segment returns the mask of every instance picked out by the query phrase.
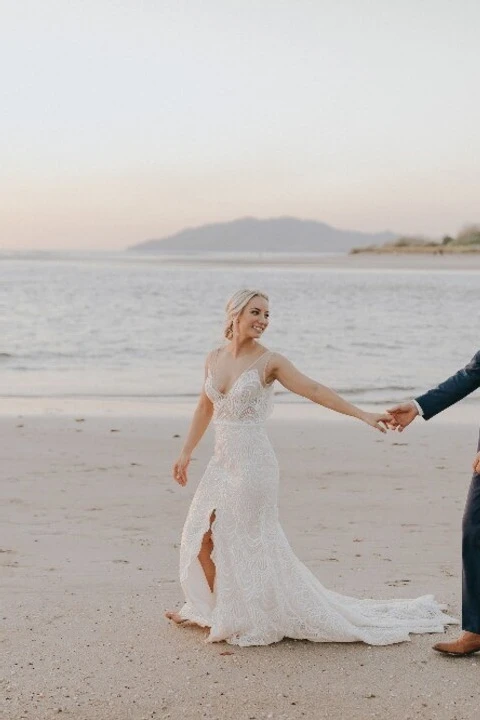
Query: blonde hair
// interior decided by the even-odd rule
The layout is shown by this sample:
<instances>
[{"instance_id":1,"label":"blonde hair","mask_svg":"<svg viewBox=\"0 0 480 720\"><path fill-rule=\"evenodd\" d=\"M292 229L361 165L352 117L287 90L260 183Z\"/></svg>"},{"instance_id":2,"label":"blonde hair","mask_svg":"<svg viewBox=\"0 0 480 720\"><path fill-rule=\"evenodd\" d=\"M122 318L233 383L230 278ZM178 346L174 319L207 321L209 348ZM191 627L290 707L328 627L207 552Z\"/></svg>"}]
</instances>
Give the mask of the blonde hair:
<instances>
[{"instance_id":1,"label":"blonde hair","mask_svg":"<svg viewBox=\"0 0 480 720\"><path fill-rule=\"evenodd\" d=\"M228 301L225 308L226 316L224 335L227 340L231 340L233 336L234 319L239 316L251 299L258 296L263 298L268 302L269 298L265 293L257 290L243 289L235 292Z\"/></svg>"}]
</instances>

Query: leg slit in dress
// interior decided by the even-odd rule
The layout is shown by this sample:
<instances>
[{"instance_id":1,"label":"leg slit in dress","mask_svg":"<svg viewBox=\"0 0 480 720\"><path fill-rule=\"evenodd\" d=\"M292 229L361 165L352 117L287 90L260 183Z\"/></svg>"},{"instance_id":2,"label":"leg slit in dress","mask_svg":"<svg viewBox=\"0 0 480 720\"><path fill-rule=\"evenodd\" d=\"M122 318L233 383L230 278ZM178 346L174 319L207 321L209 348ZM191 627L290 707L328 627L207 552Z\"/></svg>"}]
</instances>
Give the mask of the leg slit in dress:
<instances>
[{"instance_id":1,"label":"leg slit in dress","mask_svg":"<svg viewBox=\"0 0 480 720\"><path fill-rule=\"evenodd\" d=\"M215 535L215 528L217 521L217 512L214 507L206 518L207 521L202 529L197 532L193 542L194 548L190 548L182 582L183 589L185 594L186 602L179 614L185 619L188 619L203 627L211 627L211 616L216 604L217 571L215 561L215 550L216 546ZM200 558L211 562L213 567L212 589L211 587Z\"/></svg>"},{"instance_id":2,"label":"leg slit in dress","mask_svg":"<svg viewBox=\"0 0 480 720\"><path fill-rule=\"evenodd\" d=\"M212 558L214 548L212 527L216 518L214 509L210 516L210 526L208 531L203 536L200 550L197 556L201 565L211 592L214 593L214 586L216 571L215 565ZM211 573L214 577L209 577ZM207 565L207 569L205 568L205 564Z\"/></svg>"}]
</instances>

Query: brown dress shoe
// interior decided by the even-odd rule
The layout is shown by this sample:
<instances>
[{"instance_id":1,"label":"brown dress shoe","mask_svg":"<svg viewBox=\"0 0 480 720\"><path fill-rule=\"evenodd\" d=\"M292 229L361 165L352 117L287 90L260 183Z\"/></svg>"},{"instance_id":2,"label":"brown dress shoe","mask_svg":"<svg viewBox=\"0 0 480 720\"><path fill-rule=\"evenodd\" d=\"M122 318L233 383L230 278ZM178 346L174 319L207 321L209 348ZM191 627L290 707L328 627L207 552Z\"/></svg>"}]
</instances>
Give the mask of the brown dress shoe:
<instances>
[{"instance_id":1,"label":"brown dress shoe","mask_svg":"<svg viewBox=\"0 0 480 720\"><path fill-rule=\"evenodd\" d=\"M433 649L439 652L457 657L470 655L480 651L480 634L465 632L462 636L453 642L449 642L439 643L433 646Z\"/></svg>"}]
</instances>

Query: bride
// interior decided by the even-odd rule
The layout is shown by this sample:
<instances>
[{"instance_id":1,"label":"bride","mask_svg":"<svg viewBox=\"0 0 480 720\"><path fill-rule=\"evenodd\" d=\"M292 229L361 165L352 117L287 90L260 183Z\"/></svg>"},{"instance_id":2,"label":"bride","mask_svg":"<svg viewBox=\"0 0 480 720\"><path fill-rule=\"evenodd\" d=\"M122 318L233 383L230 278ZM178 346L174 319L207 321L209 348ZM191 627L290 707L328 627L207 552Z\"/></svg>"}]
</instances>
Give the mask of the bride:
<instances>
[{"instance_id":1,"label":"bride","mask_svg":"<svg viewBox=\"0 0 480 720\"><path fill-rule=\"evenodd\" d=\"M284 356L268 350L258 341L269 324L268 296L258 290L240 290L228 301L225 334L229 344L210 353L206 361L204 386L182 451L173 469L174 479L183 487L187 482L187 470L192 454L212 419L215 426L215 451L194 495L183 530L180 553L180 578L186 601L179 612L168 611L165 615L179 625L195 624L210 629L206 642L226 641L240 646L265 645L279 641L284 637L322 642L363 642L375 645L384 645L409 640L409 633L444 632L444 624L457 622L445 614L430 594L411 600L379 601L347 597L327 589L296 556L290 546L278 519L278 464L265 430L265 422L272 408L274 382L278 381L289 390L327 408L354 417L385 433L390 415L364 412L324 386L300 373Z\"/></svg>"}]
</instances>

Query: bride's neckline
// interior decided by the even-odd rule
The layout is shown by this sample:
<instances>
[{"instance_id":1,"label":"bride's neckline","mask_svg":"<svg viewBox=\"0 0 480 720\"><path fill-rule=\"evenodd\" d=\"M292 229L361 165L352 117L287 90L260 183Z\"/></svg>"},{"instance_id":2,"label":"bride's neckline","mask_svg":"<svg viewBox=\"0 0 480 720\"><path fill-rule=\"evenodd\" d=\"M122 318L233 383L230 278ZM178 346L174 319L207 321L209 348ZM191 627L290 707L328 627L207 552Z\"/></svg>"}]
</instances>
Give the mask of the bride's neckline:
<instances>
[{"instance_id":1,"label":"bride's neckline","mask_svg":"<svg viewBox=\"0 0 480 720\"><path fill-rule=\"evenodd\" d=\"M242 377L248 372L253 370L254 366L257 362L271 351L265 350L261 355L257 356L255 360L240 373L235 380L228 390L224 391L219 390L215 383L213 383L213 373L210 371L211 378L213 387L218 394L224 398L228 396L237 384ZM259 374L257 368L254 370Z\"/></svg>"}]
</instances>

